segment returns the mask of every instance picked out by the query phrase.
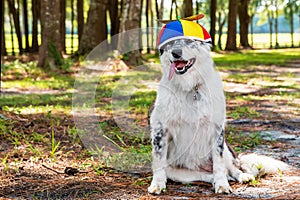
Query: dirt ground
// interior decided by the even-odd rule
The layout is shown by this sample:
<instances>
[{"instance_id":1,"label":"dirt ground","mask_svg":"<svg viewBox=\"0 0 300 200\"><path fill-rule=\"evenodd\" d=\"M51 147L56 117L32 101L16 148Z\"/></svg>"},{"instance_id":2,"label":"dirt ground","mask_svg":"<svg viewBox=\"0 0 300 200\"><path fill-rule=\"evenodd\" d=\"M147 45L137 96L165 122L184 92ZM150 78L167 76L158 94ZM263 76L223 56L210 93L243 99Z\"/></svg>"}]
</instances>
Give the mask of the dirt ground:
<instances>
[{"instance_id":1,"label":"dirt ground","mask_svg":"<svg viewBox=\"0 0 300 200\"><path fill-rule=\"evenodd\" d=\"M263 114L253 119L228 119L228 125L232 129L245 132L258 131L266 132L267 137L272 137L272 142L262 142L254 148L245 150L273 157L294 166L295 170L262 177L257 184L252 185L233 182L230 183L234 191L232 194L214 194L211 184L197 182L190 184L184 184L168 181L167 190L160 195L151 195L146 192L151 180L151 172L133 173L127 173L103 166L99 166L95 158L94 162L80 145L72 143L73 138L64 132L68 126L74 124L72 117L58 113L62 122L58 126L51 124L51 118L45 118L45 114L29 115L18 115L0 110L1 114L14 121L13 128L16 132L20 131L26 134L30 134L34 131L45 132L55 129L59 134L56 139L60 141L63 148L56 154L55 158L51 158L47 155L35 157L33 152L24 154L24 148L29 146L20 146L16 150L13 145L5 140L0 140L2 164L0 168L0 199L140 199L144 200L149 199L247 199L251 198L266 199L300 199L300 122L299 109L295 111L284 101L271 102L265 101L249 101L244 104L258 111ZM272 66L272 73L282 73L291 71L300 75L300 60L285 66ZM258 93L256 89L246 84L225 83L225 89L233 95L242 91L233 89L243 87L243 91L248 88L247 93ZM232 100L227 100L228 109L232 109L237 104ZM275 91L270 90L259 91L269 95ZM5 165L3 160L6 156L7 161ZM300 78L296 81L300 84ZM98 166L97 170L92 166ZM47 147L38 146L42 149Z\"/></svg>"}]
</instances>

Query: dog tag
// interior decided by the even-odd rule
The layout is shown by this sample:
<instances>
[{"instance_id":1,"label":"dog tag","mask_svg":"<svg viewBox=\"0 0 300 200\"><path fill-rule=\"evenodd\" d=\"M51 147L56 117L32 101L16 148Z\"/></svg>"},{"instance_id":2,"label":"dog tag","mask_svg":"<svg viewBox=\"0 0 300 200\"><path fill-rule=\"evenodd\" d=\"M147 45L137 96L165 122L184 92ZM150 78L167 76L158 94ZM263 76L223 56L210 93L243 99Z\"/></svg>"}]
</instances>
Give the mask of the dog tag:
<instances>
[{"instance_id":1,"label":"dog tag","mask_svg":"<svg viewBox=\"0 0 300 200\"><path fill-rule=\"evenodd\" d=\"M193 96L193 99L196 101L200 101L201 97L201 94L197 91L196 91Z\"/></svg>"}]
</instances>

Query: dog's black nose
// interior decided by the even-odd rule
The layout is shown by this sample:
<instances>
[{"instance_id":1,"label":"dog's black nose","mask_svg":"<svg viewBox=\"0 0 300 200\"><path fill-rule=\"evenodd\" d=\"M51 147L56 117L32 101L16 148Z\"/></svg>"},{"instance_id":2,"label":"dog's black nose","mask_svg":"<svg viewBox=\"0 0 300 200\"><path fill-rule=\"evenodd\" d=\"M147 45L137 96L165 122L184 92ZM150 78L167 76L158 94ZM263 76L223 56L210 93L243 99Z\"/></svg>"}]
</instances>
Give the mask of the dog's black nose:
<instances>
[{"instance_id":1,"label":"dog's black nose","mask_svg":"<svg viewBox=\"0 0 300 200\"><path fill-rule=\"evenodd\" d=\"M171 51L173 57L177 59L180 58L181 58L182 54L182 50L180 49L173 49L172 52Z\"/></svg>"}]
</instances>

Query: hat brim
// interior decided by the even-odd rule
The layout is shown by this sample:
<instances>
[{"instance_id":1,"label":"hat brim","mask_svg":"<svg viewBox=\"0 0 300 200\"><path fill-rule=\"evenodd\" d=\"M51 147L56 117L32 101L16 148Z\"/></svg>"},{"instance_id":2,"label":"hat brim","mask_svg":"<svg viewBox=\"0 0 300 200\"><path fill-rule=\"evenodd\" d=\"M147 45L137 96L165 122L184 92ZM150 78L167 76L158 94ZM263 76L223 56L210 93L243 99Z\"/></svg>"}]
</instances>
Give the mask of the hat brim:
<instances>
[{"instance_id":1,"label":"hat brim","mask_svg":"<svg viewBox=\"0 0 300 200\"><path fill-rule=\"evenodd\" d=\"M175 40L182 39L191 39L204 42L206 43L210 43L212 42L211 38L206 39L198 38L200 37L188 36L178 36L165 40L165 41L158 45L158 49L159 49L166 44Z\"/></svg>"}]
</instances>

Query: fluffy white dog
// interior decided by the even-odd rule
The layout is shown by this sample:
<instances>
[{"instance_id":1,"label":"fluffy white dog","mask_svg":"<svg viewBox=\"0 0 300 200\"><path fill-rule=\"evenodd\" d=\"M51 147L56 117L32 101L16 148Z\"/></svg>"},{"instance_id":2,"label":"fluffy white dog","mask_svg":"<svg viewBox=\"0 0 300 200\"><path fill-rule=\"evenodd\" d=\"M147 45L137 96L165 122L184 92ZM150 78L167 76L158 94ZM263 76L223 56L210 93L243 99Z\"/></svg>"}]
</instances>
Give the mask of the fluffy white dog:
<instances>
[{"instance_id":1,"label":"fluffy white dog","mask_svg":"<svg viewBox=\"0 0 300 200\"><path fill-rule=\"evenodd\" d=\"M185 33L179 34L174 32L174 26L182 26L180 30L184 30L184 24L196 23L185 20L179 20L169 23L172 29L159 45L161 65L162 64L163 75L159 85L155 105L150 118L151 133L153 149L152 152L153 159L152 163L153 173L153 179L148 191L152 193L158 194L166 188L167 178L184 183L195 181L204 181L212 184L216 193L228 193L233 192L227 180L231 178L241 182L246 182L252 179L259 173L257 168L253 159L244 159L245 163L240 163L234 152L227 146L224 140L224 133L226 114L226 109L225 100L221 78L215 70L213 61L210 55L210 49L209 38L205 38L205 34L193 36L186 36ZM168 27L168 23L163 29L159 37L164 37L165 32ZM205 30L201 25L200 27L204 32ZM266 172L271 170L262 169ZM284 167L284 163L280 163Z\"/></svg>"}]
</instances>

